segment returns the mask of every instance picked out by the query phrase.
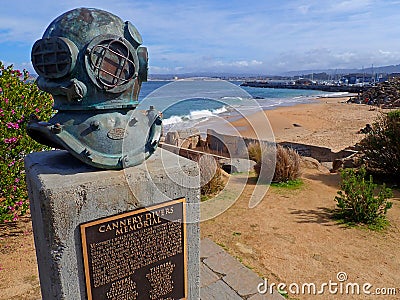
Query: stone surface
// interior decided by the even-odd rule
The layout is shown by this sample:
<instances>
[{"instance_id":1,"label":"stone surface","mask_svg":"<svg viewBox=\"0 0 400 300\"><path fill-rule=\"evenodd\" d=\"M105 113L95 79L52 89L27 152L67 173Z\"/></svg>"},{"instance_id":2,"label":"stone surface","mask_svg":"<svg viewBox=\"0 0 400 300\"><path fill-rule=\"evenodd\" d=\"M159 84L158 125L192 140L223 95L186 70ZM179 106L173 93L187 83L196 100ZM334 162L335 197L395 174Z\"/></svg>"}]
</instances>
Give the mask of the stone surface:
<instances>
[{"instance_id":1,"label":"stone surface","mask_svg":"<svg viewBox=\"0 0 400 300\"><path fill-rule=\"evenodd\" d=\"M241 296L247 296L252 295L258 293L257 286L261 281L258 275L244 266L240 265L235 267L228 273L223 278L223 280Z\"/></svg>"},{"instance_id":2,"label":"stone surface","mask_svg":"<svg viewBox=\"0 0 400 300\"><path fill-rule=\"evenodd\" d=\"M248 152L246 143L247 139L240 136L236 136L217 133L215 130L209 129L207 131L207 144L210 149L216 151L220 153L225 153L229 154L229 157L234 158L248 158Z\"/></svg>"},{"instance_id":3,"label":"stone surface","mask_svg":"<svg viewBox=\"0 0 400 300\"><path fill-rule=\"evenodd\" d=\"M223 159L218 162L222 165L222 169L229 173L235 173L248 172L253 170L256 163L254 161L246 159L240 158L234 158L230 159Z\"/></svg>"},{"instance_id":4,"label":"stone surface","mask_svg":"<svg viewBox=\"0 0 400 300\"><path fill-rule=\"evenodd\" d=\"M86 295L79 224L123 212L164 202L168 200L185 197L187 201L186 209L188 222L187 226L189 299L199 299L200 261L199 252L199 182L198 169L195 163L164 150L160 149L142 165L118 171L100 170L83 164L65 151L56 151L33 153L26 157L25 164L36 250L43 299L86 299Z\"/></svg>"},{"instance_id":5,"label":"stone surface","mask_svg":"<svg viewBox=\"0 0 400 300\"><path fill-rule=\"evenodd\" d=\"M247 299L257 300L261 299L272 300L284 300L283 296L276 292L272 294L260 294L258 291L258 286L265 281L251 270L242 265L239 261L231 256L211 240L206 238L201 241L201 252L200 256L202 260L201 265L201 300L220 299Z\"/></svg>"},{"instance_id":6,"label":"stone surface","mask_svg":"<svg viewBox=\"0 0 400 300\"><path fill-rule=\"evenodd\" d=\"M226 275L232 272L236 271L240 268L242 268L242 266L239 261L228 254L228 253L224 251L219 253L218 253L207 258L202 261L210 268L210 269L219 274Z\"/></svg>"},{"instance_id":7,"label":"stone surface","mask_svg":"<svg viewBox=\"0 0 400 300\"><path fill-rule=\"evenodd\" d=\"M202 300L242 300L242 298L233 290L228 286L221 280L218 280L218 281L208 286L202 287L200 290L200 296Z\"/></svg>"},{"instance_id":8,"label":"stone surface","mask_svg":"<svg viewBox=\"0 0 400 300\"><path fill-rule=\"evenodd\" d=\"M208 268L205 264L201 263L200 268L200 287L208 286L209 285L219 280L221 278L215 274L212 270Z\"/></svg>"},{"instance_id":9,"label":"stone surface","mask_svg":"<svg viewBox=\"0 0 400 300\"><path fill-rule=\"evenodd\" d=\"M224 251L221 247L216 244L211 240L208 238L204 238L203 240L202 238L200 249L200 258L206 258L216 254L224 252Z\"/></svg>"}]
</instances>

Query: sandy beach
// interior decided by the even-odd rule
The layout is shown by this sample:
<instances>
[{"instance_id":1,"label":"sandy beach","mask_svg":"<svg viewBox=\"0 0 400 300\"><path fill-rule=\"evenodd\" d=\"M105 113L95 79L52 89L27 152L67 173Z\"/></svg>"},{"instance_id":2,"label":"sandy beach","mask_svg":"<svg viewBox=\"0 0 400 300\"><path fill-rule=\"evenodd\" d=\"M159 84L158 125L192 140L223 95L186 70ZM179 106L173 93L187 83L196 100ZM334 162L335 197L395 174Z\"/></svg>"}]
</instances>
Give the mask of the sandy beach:
<instances>
[{"instance_id":1,"label":"sandy beach","mask_svg":"<svg viewBox=\"0 0 400 300\"><path fill-rule=\"evenodd\" d=\"M363 128L368 123L372 123L380 111L377 107L357 104L351 104L345 103L350 97L344 97L340 98L318 98L315 103L307 104L300 104L295 106L285 107L280 107L276 109L257 113L231 122L244 137L255 137L251 124L256 127L259 122L266 120L259 114L265 114L270 122L275 138L277 142L293 142L317 146L330 148L333 152L337 152L347 147L354 145L362 139L363 135L357 133L359 129Z\"/></svg>"}]
</instances>

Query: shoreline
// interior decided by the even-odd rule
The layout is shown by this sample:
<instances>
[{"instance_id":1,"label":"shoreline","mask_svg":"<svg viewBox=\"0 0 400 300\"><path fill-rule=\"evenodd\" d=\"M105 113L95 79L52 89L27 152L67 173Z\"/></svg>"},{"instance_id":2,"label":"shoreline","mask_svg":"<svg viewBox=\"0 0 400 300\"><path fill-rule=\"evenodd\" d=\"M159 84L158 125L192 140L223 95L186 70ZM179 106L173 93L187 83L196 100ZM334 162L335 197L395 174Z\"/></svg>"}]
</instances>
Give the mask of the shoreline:
<instances>
[{"instance_id":1,"label":"shoreline","mask_svg":"<svg viewBox=\"0 0 400 300\"><path fill-rule=\"evenodd\" d=\"M254 131L251 126L258 128L265 126L265 117L268 119L276 142L293 142L329 148L335 152L342 150L357 143L363 138L363 134L357 134L358 130L367 124L373 123L377 116L381 110L376 107L360 104L346 103L350 96L344 97L318 97L314 103L298 104L291 106L283 106L273 109L260 111L230 122L243 137L257 138Z\"/></svg>"},{"instance_id":2,"label":"shoreline","mask_svg":"<svg viewBox=\"0 0 400 300\"><path fill-rule=\"evenodd\" d=\"M374 122L382 109L375 106L360 104L346 103L355 94L345 94L347 95L319 96L311 99L306 103L289 104L285 106L270 107L266 109L260 108L256 111L239 110L211 117L199 122L195 120L187 123L178 123L166 128L166 132L185 129L191 127L199 129L202 137L206 137L208 129L212 129L221 134L232 135L278 142L290 142L328 148L335 153L359 143L365 135L357 133L360 129Z\"/></svg>"}]
</instances>

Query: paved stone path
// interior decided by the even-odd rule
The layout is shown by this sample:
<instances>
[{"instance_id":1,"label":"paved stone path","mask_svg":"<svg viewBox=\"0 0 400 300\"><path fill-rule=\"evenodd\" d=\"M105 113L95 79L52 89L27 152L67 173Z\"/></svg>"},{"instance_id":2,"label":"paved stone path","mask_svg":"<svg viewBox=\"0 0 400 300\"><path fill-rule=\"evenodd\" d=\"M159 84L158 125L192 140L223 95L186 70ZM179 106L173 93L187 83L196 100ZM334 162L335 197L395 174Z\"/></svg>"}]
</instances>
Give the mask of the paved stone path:
<instances>
[{"instance_id":1,"label":"paved stone path","mask_svg":"<svg viewBox=\"0 0 400 300\"><path fill-rule=\"evenodd\" d=\"M283 300L285 298L275 291L273 294L260 294L257 290L257 286L264 281L255 273L241 264L238 260L232 257L219 246L209 239L205 237L200 244L200 257L201 261L200 268L200 292L201 300L240 300L244 299L249 300Z\"/></svg>"}]
</instances>

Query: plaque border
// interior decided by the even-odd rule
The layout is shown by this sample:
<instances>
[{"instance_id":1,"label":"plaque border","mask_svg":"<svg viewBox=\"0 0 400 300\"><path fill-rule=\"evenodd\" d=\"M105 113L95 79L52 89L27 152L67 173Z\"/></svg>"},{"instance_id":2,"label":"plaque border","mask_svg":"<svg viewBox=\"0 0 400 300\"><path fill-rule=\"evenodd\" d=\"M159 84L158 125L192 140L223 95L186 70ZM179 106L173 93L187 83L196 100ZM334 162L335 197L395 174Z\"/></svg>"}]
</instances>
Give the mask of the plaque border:
<instances>
[{"instance_id":1,"label":"plaque border","mask_svg":"<svg viewBox=\"0 0 400 300\"><path fill-rule=\"evenodd\" d=\"M184 249L183 253L184 265L184 297L180 300L187 300L188 294L188 273L187 267L188 263L187 252L188 251L187 246L186 209L186 198L182 197L174 200L164 202L150 206L146 207L139 208L134 210L111 216L98 219L80 224L81 241L82 245L82 251L84 271L86 291L88 300L93 300L92 296L92 292L90 280L89 267L88 250L86 242L86 228L117 219L128 217L134 215L147 211L153 210L178 203L182 203L182 212L183 218L182 222L183 226L183 245Z\"/></svg>"}]
</instances>

